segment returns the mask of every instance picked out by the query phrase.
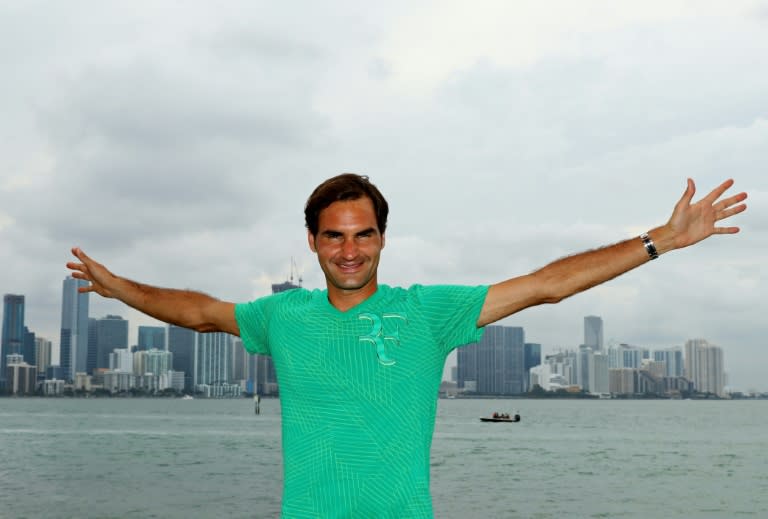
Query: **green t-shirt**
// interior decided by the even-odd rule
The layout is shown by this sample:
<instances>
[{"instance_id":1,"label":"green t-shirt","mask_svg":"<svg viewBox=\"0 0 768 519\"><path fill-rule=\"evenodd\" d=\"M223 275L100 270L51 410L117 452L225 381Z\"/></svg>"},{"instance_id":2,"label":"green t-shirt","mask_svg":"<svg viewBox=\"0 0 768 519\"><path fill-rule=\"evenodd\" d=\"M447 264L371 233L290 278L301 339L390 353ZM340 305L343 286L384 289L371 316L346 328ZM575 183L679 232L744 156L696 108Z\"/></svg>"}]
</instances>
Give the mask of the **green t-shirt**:
<instances>
[{"instance_id":1,"label":"green t-shirt","mask_svg":"<svg viewBox=\"0 0 768 519\"><path fill-rule=\"evenodd\" d=\"M433 517L429 488L430 448L434 426L438 392L447 353L458 346L479 341L483 330L475 326L487 293L486 286L416 286L406 289L381 285L366 301L343 313L328 302L326 290L297 289L237 305L235 312L244 346L251 353L272 355L280 387L284 469L283 518L376 517Z\"/></svg>"}]
</instances>

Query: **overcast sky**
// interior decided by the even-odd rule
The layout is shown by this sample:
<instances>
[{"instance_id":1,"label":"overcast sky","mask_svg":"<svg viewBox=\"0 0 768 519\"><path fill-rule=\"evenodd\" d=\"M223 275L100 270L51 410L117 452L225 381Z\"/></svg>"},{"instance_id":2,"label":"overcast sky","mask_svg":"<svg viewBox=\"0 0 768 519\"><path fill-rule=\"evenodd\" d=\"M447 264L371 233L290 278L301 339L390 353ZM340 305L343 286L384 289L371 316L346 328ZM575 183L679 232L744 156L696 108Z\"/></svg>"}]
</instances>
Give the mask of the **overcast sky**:
<instances>
[{"instance_id":1,"label":"overcast sky","mask_svg":"<svg viewBox=\"0 0 768 519\"><path fill-rule=\"evenodd\" d=\"M737 180L732 192L747 191L749 211L732 219L743 231L668 254L618 279L559 304L525 310L501 323L524 327L527 342L541 342L545 354L582 343L584 315L602 316L606 341L654 348L682 346L688 338L704 338L723 348L731 388L768 390L768 274L768 1L536 1L243 2L0 2L0 292L26 294L26 325L58 346L62 279L74 244L119 274L151 284L201 290L226 300L244 301L269 293L269 283L286 280L294 257L307 288L324 287L322 274L306 244L302 207L312 189L325 178L347 171L368 174L390 201L391 215L379 279L385 284L491 283L529 272L561 256L628 238L665 222L691 176L702 195L729 176ZM117 313L131 320L132 340L137 325L157 323L118 303L91 297L91 317Z\"/></svg>"}]
</instances>

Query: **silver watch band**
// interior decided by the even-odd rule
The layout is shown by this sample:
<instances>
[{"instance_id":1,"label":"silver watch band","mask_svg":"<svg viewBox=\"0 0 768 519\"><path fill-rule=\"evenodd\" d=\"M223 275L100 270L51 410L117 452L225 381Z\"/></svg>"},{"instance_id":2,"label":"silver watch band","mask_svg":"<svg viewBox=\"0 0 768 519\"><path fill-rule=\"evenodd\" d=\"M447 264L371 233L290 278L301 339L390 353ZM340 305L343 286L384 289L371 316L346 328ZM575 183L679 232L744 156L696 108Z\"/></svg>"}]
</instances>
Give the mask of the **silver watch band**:
<instances>
[{"instance_id":1,"label":"silver watch band","mask_svg":"<svg viewBox=\"0 0 768 519\"><path fill-rule=\"evenodd\" d=\"M644 233L639 236L651 260L657 259L659 256L656 248L652 240L647 233Z\"/></svg>"}]
</instances>

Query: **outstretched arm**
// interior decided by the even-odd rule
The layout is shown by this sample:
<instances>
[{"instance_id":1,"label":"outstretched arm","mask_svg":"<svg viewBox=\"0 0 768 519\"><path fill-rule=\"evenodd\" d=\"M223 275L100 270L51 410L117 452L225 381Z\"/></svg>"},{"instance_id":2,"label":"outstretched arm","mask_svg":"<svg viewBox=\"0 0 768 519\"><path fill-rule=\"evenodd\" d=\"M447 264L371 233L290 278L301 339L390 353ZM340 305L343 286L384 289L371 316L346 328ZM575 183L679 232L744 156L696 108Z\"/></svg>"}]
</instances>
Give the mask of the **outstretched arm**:
<instances>
[{"instance_id":1,"label":"outstretched arm","mask_svg":"<svg viewBox=\"0 0 768 519\"><path fill-rule=\"evenodd\" d=\"M649 254L640 238L632 238L616 244L578 254L560 259L530 274L514 278L491 286L477 322L477 326L484 326L531 306L547 303L557 303L563 299L614 278L651 260ZM669 220L665 225L652 229L648 233L659 255L695 244L714 234L733 234L739 231L738 227L717 227L717 222L744 211L747 206L742 203L748 196L744 192L722 199L723 194L733 185L733 180L727 180L696 203L691 203L695 192L695 185L692 179L688 179L687 189L676 205Z\"/></svg>"},{"instance_id":2,"label":"outstretched arm","mask_svg":"<svg viewBox=\"0 0 768 519\"><path fill-rule=\"evenodd\" d=\"M200 292L160 288L139 283L115 275L105 267L88 256L79 248L73 248L72 253L80 262L68 262L67 267L72 270L72 277L89 281L91 285L79 288L80 292L94 292L104 297L115 298L144 313L165 322L194 329L200 332L211 332L220 331L239 336L239 328L235 319L234 304L220 301Z\"/></svg>"}]
</instances>

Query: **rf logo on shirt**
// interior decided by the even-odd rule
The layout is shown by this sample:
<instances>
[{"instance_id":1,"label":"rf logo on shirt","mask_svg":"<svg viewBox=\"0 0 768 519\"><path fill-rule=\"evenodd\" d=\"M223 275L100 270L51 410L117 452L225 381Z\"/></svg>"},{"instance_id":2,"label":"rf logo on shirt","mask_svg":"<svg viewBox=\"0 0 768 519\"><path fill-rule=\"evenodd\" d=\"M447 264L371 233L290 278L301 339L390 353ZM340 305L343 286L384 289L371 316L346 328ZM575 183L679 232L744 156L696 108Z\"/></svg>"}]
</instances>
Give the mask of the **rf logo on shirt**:
<instances>
[{"instance_id":1,"label":"rf logo on shirt","mask_svg":"<svg viewBox=\"0 0 768 519\"><path fill-rule=\"evenodd\" d=\"M400 344L399 334L400 324L407 324L407 316L395 313L385 313L380 316L376 314L366 312L358 315L358 319L370 321L371 327L369 334L359 336L359 342L364 343L370 343L375 346L378 359L381 364L387 366L394 365L396 361L389 356L387 349L387 341L396 345Z\"/></svg>"}]
</instances>

